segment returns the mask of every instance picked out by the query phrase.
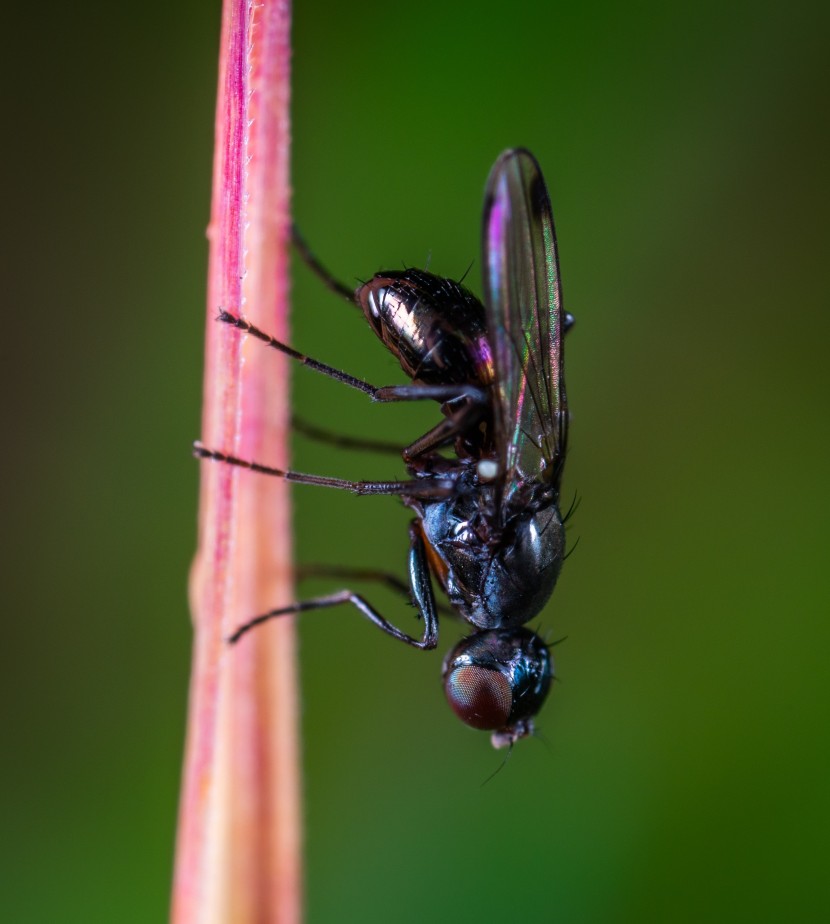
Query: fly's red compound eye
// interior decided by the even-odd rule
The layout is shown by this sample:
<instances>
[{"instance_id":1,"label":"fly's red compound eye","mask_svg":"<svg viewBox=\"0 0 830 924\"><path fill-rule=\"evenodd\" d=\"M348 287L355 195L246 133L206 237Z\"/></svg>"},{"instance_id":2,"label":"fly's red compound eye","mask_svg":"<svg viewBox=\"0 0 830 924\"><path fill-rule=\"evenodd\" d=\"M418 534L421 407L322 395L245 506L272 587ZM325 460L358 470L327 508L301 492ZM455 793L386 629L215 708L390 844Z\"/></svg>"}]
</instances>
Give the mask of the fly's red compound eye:
<instances>
[{"instance_id":1,"label":"fly's red compound eye","mask_svg":"<svg viewBox=\"0 0 830 924\"><path fill-rule=\"evenodd\" d=\"M446 655L443 672L445 693L452 709L461 720L474 728L496 732L492 739L496 748L508 745L532 732L532 721L547 696L553 675L553 666L548 649L539 636L527 629L520 627L512 629L483 630L463 639Z\"/></svg>"},{"instance_id":2,"label":"fly's red compound eye","mask_svg":"<svg viewBox=\"0 0 830 924\"><path fill-rule=\"evenodd\" d=\"M483 730L499 729L506 725L512 708L512 692L510 682L506 676L498 671L472 664L465 664L454 667L445 677L444 686L447 697L452 709L461 720L472 727Z\"/></svg>"}]
</instances>

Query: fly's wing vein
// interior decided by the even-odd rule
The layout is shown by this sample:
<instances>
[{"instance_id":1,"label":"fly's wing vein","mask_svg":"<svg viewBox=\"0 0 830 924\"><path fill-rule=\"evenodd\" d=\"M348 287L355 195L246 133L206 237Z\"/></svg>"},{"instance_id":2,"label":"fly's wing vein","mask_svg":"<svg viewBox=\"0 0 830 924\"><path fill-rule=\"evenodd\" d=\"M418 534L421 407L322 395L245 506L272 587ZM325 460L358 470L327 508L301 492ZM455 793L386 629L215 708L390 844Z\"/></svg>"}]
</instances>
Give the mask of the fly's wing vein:
<instances>
[{"instance_id":1,"label":"fly's wing vein","mask_svg":"<svg viewBox=\"0 0 830 924\"><path fill-rule=\"evenodd\" d=\"M564 314L553 215L547 190L538 163L527 150L517 149L504 152L493 167L486 186L483 232L484 295L495 374L494 426L503 476L503 497L507 502L521 481L543 481L558 490L566 450L568 417L563 364Z\"/></svg>"}]
</instances>

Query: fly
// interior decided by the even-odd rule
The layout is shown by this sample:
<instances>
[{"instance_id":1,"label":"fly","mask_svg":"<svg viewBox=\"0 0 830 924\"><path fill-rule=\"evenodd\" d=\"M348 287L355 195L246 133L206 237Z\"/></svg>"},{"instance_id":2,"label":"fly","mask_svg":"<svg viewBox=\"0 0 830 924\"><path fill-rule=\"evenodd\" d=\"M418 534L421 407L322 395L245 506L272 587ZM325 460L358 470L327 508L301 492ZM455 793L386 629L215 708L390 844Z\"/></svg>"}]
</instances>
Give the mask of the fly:
<instances>
[{"instance_id":1,"label":"fly","mask_svg":"<svg viewBox=\"0 0 830 924\"><path fill-rule=\"evenodd\" d=\"M409 479L394 481L350 481L277 469L194 444L195 455L300 483L325 486L362 494L397 495L415 514L409 528L408 584L382 572L328 568L329 576L383 581L411 599L423 621L422 637L413 637L389 622L365 598L348 589L274 609L240 625L228 641L236 642L253 627L275 617L349 603L385 633L418 649L434 649L438 641L438 611L432 583L440 585L453 611L474 629L443 660L443 684L449 704L459 718L472 727L491 731L494 747L508 746L533 732L533 720L548 694L554 670L548 647L526 624L542 611L552 592L565 557L565 532L559 502L569 423L564 376L564 336L574 319L563 310L555 232L549 196L537 161L526 149L512 149L499 156L486 184L482 236L484 284L483 303L458 282L416 269L380 272L353 293L324 270L295 231L295 243L306 261L332 290L359 306L372 330L398 360L410 384L376 387L294 350L236 315L223 310L218 319L379 402L433 400L439 403L443 419L401 451ZM389 444L334 437L308 427L306 433L344 445L387 450Z\"/></svg>"}]
</instances>

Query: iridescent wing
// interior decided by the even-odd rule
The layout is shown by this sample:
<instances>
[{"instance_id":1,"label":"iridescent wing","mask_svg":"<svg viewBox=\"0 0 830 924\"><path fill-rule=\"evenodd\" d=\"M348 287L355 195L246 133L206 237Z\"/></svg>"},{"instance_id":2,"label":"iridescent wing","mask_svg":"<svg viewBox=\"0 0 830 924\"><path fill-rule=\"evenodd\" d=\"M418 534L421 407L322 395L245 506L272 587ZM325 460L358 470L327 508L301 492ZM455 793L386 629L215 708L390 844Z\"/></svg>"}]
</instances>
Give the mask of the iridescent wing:
<instances>
[{"instance_id":1,"label":"iridescent wing","mask_svg":"<svg viewBox=\"0 0 830 924\"><path fill-rule=\"evenodd\" d=\"M488 322L488 338L493 352L495 376L494 427L499 452L504 501L508 499L523 481L546 482L558 491L566 450L568 416L563 363L564 316L554 224L549 196L536 159L525 149L511 149L501 155L492 169L486 187L483 227L484 298Z\"/></svg>"}]
</instances>

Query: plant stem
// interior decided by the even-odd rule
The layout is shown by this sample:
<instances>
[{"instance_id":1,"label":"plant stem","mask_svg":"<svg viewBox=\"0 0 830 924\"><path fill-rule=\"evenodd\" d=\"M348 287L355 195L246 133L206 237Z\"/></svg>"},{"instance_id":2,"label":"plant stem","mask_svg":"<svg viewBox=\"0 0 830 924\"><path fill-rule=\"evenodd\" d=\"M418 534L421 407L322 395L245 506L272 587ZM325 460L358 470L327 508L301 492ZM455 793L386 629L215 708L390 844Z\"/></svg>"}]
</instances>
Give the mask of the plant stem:
<instances>
[{"instance_id":1,"label":"plant stem","mask_svg":"<svg viewBox=\"0 0 830 924\"><path fill-rule=\"evenodd\" d=\"M301 917L301 813L294 619L274 620L231 649L224 640L238 624L253 615L294 599L289 500L285 483L208 461L202 463L198 548L190 584L195 640L171 917L174 924L297 923ZM287 465L288 361L215 320L220 308L232 310L286 341L288 306L290 4L285 0L225 0L221 43L212 206L202 441L207 445L282 467Z\"/></svg>"}]
</instances>

